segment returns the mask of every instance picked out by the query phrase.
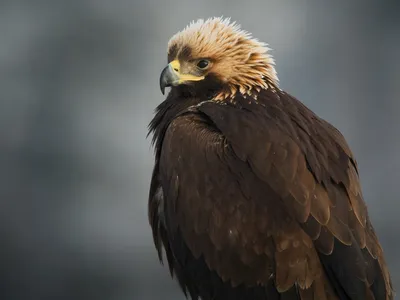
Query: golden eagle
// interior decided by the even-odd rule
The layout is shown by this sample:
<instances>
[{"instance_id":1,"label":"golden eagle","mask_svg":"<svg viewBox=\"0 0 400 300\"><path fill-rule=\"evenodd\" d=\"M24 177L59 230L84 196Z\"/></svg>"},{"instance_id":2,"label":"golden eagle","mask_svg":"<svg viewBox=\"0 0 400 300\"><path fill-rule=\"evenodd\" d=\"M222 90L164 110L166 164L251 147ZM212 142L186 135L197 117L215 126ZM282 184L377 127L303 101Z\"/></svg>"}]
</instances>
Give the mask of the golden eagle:
<instances>
[{"instance_id":1,"label":"golden eagle","mask_svg":"<svg viewBox=\"0 0 400 300\"><path fill-rule=\"evenodd\" d=\"M212 300L315 299L387 300L394 298L391 281L382 250L370 221L360 186L356 160L341 133L330 124L317 116L294 97L279 88L273 60L266 46L228 19L213 18L195 22L173 36L168 45L168 65L161 73L160 84L163 94L165 87L172 87L166 99L157 107L156 114L149 127L154 136L155 150L155 163L149 194L149 218L160 259L164 247L171 274L176 277L184 293L194 299Z\"/></svg>"}]
</instances>

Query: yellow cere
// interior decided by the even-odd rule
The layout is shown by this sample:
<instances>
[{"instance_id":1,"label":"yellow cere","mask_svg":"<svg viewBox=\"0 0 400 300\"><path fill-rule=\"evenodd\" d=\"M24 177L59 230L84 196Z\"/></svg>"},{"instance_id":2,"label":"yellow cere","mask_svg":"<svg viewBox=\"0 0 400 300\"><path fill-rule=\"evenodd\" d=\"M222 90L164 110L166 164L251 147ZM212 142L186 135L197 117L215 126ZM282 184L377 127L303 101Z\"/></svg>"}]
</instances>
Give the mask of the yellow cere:
<instances>
[{"instance_id":1,"label":"yellow cere","mask_svg":"<svg viewBox=\"0 0 400 300\"><path fill-rule=\"evenodd\" d=\"M181 74L180 71L180 65L179 60L173 60L169 65L171 66L178 77L179 79L179 83L181 83L189 81L199 81L204 79L206 77L204 76L196 76L189 74Z\"/></svg>"}]
</instances>

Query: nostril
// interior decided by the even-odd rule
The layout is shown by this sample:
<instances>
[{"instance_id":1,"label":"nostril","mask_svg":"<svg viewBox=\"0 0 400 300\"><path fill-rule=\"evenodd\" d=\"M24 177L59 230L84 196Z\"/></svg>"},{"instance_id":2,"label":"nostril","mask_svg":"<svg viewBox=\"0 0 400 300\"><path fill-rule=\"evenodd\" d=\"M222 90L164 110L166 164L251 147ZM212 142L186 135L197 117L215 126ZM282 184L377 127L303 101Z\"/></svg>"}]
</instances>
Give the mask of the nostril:
<instances>
[{"instance_id":1,"label":"nostril","mask_svg":"<svg viewBox=\"0 0 400 300\"><path fill-rule=\"evenodd\" d=\"M174 68L174 71L178 72L180 70L178 68Z\"/></svg>"}]
</instances>

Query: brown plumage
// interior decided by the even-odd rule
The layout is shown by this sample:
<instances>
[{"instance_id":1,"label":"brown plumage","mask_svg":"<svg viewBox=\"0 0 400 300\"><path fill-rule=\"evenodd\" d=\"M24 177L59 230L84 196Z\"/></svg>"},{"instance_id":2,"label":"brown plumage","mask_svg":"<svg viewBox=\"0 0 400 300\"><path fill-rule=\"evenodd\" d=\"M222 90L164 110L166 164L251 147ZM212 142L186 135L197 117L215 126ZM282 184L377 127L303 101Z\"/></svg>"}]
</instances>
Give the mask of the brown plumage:
<instances>
[{"instance_id":1,"label":"brown plumage","mask_svg":"<svg viewBox=\"0 0 400 300\"><path fill-rule=\"evenodd\" d=\"M216 18L192 24L170 40L168 55L169 64L160 77L161 88L172 86L169 96L157 109L156 115L150 125L150 130L154 135L156 154L149 198L149 218L153 231L154 241L161 260L164 246L171 274L176 276L183 291L194 299L212 300L313 299L389 300L393 298L390 276L384 260L383 253L370 221L360 186L356 162L343 136L331 125L318 117L295 98L279 89L273 61L265 46L227 20Z\"/></svg>"}]
</instances>

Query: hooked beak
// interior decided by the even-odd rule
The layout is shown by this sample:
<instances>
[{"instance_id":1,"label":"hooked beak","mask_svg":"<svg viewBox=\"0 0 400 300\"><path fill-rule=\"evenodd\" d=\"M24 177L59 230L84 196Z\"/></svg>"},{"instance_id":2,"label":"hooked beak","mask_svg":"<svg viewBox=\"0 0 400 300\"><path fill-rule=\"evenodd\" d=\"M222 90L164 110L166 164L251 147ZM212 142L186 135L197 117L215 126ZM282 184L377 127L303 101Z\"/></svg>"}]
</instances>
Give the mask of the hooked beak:
<instances>
[{"instance_id":1,"label":"hooked beak","mask_svg":"<svg viewBox=\"0 0 400 300\"><path fill-rule=\"evenodd\" d=\"M199 81L204 79L204 76L196 76L189 74L181 74L180 71L180 65L179 60L174 60L165 67L161 73L160 78L160 88L163 95L165 93L165 89L166 87L175 86L190 81Z\"/></svg>"},{"instance_id":2,"label":"hooked beak","mask_svg":"<svg viewBox=\"0 0 400 300\"><path fill-rule=\"evenodd\" d=\"M176 72L170 62L166 67L165 67L161 73L160 78L160 88L163 95L165 94L165 88L173 85L177 85L179 82L179 74L177 71Z\"/></svg>"}]
</instances>

